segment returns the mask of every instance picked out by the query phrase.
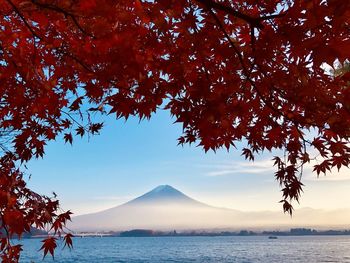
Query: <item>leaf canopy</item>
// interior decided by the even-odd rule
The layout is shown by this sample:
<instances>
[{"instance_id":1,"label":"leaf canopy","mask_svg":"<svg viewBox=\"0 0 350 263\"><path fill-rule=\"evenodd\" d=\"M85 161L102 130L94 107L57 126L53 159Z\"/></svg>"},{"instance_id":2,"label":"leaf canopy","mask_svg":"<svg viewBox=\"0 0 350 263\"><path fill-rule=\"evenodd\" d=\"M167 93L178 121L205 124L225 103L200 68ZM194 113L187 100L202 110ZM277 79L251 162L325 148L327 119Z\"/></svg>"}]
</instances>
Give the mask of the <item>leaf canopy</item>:
<instances>
[{"instance_id":1,"label":"leaf canopy","mask_svg":"<svg viewBox=\"0 0 350 263\"><path fill-rule=\"evenodd\" d=\"M179 143L197 143L206 151L233 147L237 141L246 141L247 145L241 152L248 160L255 160L253 156L266 150L282 149L285 157L275 157L276 178L282 187L282 202L284 211L292 213L291 200L299 200L302 189L301 176L303 165L315 159L320 161L313 168L317 174L349 166L350 158L349 138L350 134L350 73L345 71L333 75L330 69L336 64L349 62L350 55L350 2L341 0L309 1L274 0L265 1L163 0L156 1L68 0L0 0L1 11L0 26L0 145L2 150L0 183L1 227L6 229L9 236L27 231L32 223L42 229L49 223L56 232L61 231L68 217L57 214L58 201L35 193L26 187L17 163L43 156L46 143L61 134L66 142L73 144L73 134L81 136L98 133L104 124L93 120L94 113L113 114L118 118L137 116L141 119L148 118L160 108L166 108L184 127ZM1 240L3 260L19 256L20 247L12 246L6 238ZM44 254L52 254L56 245L54 236L43 243ZM65 243L71 247L71 238L66 236Z\"/></svg>"}]
</instances>

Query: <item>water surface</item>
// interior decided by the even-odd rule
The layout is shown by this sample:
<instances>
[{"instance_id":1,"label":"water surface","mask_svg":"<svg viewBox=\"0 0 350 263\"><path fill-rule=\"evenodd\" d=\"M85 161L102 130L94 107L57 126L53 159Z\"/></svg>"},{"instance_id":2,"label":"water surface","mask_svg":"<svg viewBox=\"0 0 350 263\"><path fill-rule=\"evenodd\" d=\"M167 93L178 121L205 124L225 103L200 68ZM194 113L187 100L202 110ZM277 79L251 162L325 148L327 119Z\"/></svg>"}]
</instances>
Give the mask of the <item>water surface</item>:
<instances>
[{"instance_id":1,"label":"water surface","mask_svg":"<svg viewBox=\"0 0 350 263\"><path fill-rule=\"evenodd\" d=\"M350 262L350 236L319 236L279 237L275 241L264 236L233 236L227 237L219 237L100 237L74 238L74 250L70 250L61 246L57 248L54 261L49 256L42 261L42 252L38 253L41 243L39 239L29 239L21 241L24 246L24 250L20 262L99 262L103 263L114 262L143 263L177 262L181 263L192 262L216 262L248 263L259 262L263 263L300 262L314 263L325 262L339 262L343 263Z\"/></svg>"}]
</instances>

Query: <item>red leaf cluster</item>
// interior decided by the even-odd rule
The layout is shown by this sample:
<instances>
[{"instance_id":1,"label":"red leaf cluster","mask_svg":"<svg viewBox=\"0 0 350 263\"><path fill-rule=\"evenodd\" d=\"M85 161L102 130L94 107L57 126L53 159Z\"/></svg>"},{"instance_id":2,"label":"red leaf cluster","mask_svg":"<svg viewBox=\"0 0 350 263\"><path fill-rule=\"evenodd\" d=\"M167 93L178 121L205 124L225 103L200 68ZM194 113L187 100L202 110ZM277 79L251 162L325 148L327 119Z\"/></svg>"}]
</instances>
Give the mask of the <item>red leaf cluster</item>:
<instances>
[{"instance_id":1,"label":"red leaf cluster","mask_svg":"<svg viewBox=\"0 0 350 263\"><path fill-rule=\"evenodd\" d=\"M291 213L292 209L291 201L299 199L302 189L301 176L303 165L314 159L313 149L317 151L314 171L318 174L350 165L349 139L350 135L350 74L340 70L350 59L350 2L342 0L322 1L296 1L278 0L270 1L165 0L160 1L64 0L0 0L1 12L0 29L0 145L4 156L1 163L0 200L2 226L9 229L7 236L27 231L32 224L42 228L48 223L55 232L62 228L67 217L63 216L57 221L58 202L35 194L27 188L16 165L44 155L45 146L48 141L59 138L72 145L74 134L81 136L98 133L104 124L94 121L95 113L115 115L118 119L136 115L141 119L148 118L160 108L168 109L178 122L183 124L183 133L178 143L197 143L206 151L235 147L235 142L244 140L248 144L241 152L247 159L253 160L255 155L267 150L279 149L285 152L284 156L274 158L277 169L275 176L282 188L284 210ZM20 248L11 247L7 241L2 241L4 258L19 254ZM51 239L43 244L44 254L53 252L55 239ZM71 239L67 236L66 245L71 246ZM9 218L19 219L14 224Z\"/></svg>"},{"instance_id":2,"label":"red leaf cluster","mask_svg":"<svg viewBox=\"0 0 350 263\"><path fill-rule=\"evenodd\" d=\"M40 195L27 188L23 178L23 174L16 166L15 157L8 153L0 159L1 172L0 173L0 219L1 239L0 254L3 262L17 262L21 251L21 246L12 244L11 238L20 238L23 233L29 233L33 227L44 230L49 231L51 226L53 234L60 235L64 233L64 226L70 218L71 212L69 211L59 213L59 202L53 198ZM53 256L52 242L43 243L45 256L48 250ZM67 237L72 237L69 233ZM68 245L70 243L68 238Z\"/></svg>"}]
</instances>

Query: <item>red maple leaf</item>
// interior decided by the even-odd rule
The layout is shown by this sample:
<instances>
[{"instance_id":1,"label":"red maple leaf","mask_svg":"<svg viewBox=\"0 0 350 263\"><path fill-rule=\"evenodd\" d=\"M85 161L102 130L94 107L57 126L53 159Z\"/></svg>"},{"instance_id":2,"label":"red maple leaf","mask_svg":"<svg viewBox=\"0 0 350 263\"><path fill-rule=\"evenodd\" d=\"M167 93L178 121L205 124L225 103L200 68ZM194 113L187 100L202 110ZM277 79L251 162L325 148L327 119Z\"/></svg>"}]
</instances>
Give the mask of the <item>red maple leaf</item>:
<instances>
[{"instance_id":1,"label":"red maple leaf","mask_svg":"<svg viewBox=\"0 0 350 263\"><path fill-rule=\"evenodd\" d=\"M42 239L43 244L40 250L44 250L44 258L46 257L47 253L50 253L54 259L54 250L55 250L57 246L56 242L57 238L53 237L49 237L43 240Z\"/></svg>"}]
</instances>

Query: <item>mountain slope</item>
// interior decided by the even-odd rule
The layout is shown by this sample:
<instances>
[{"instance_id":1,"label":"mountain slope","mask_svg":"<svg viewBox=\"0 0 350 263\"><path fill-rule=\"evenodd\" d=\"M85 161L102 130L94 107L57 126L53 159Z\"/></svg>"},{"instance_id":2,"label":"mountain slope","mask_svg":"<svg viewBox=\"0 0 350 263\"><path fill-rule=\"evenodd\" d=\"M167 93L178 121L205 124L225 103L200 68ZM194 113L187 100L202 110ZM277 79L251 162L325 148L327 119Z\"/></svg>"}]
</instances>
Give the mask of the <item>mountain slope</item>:
<instances>
[{"instance_id":1,"label":"mountain slope","mask_svg":"<svg viewBox=\"0 0 350 263\"><path fill-rule=\"evenodd\" d=\"M225 224L229 226L231 221L221 222L217 222L223 214L238 215L238 211L233 210L216 208L197 201L191 198L174 188L168 185L162 185L155 188L151 191L122 205L105 210L100 212L73 217L71 225L67 226L71 229L79 231L98 231L123 230L133 228L173 229L182 229L201 228L214 227Z\"/></svg>"},{"instance_id":2,"label":"mountain slope","mask_svg":"<svg viewBox=\"0 0 350 263\"><path fill-rule=\"evenodd\" d=\"M158 204L164 204L199 205L206 205L204 204L199 202L189 197L171 186L167 185L161 185L157 187L141 196L134 199L130 201L123 205L142 205L153 204L151 205Z\"/></svg>"}]
</instances>

